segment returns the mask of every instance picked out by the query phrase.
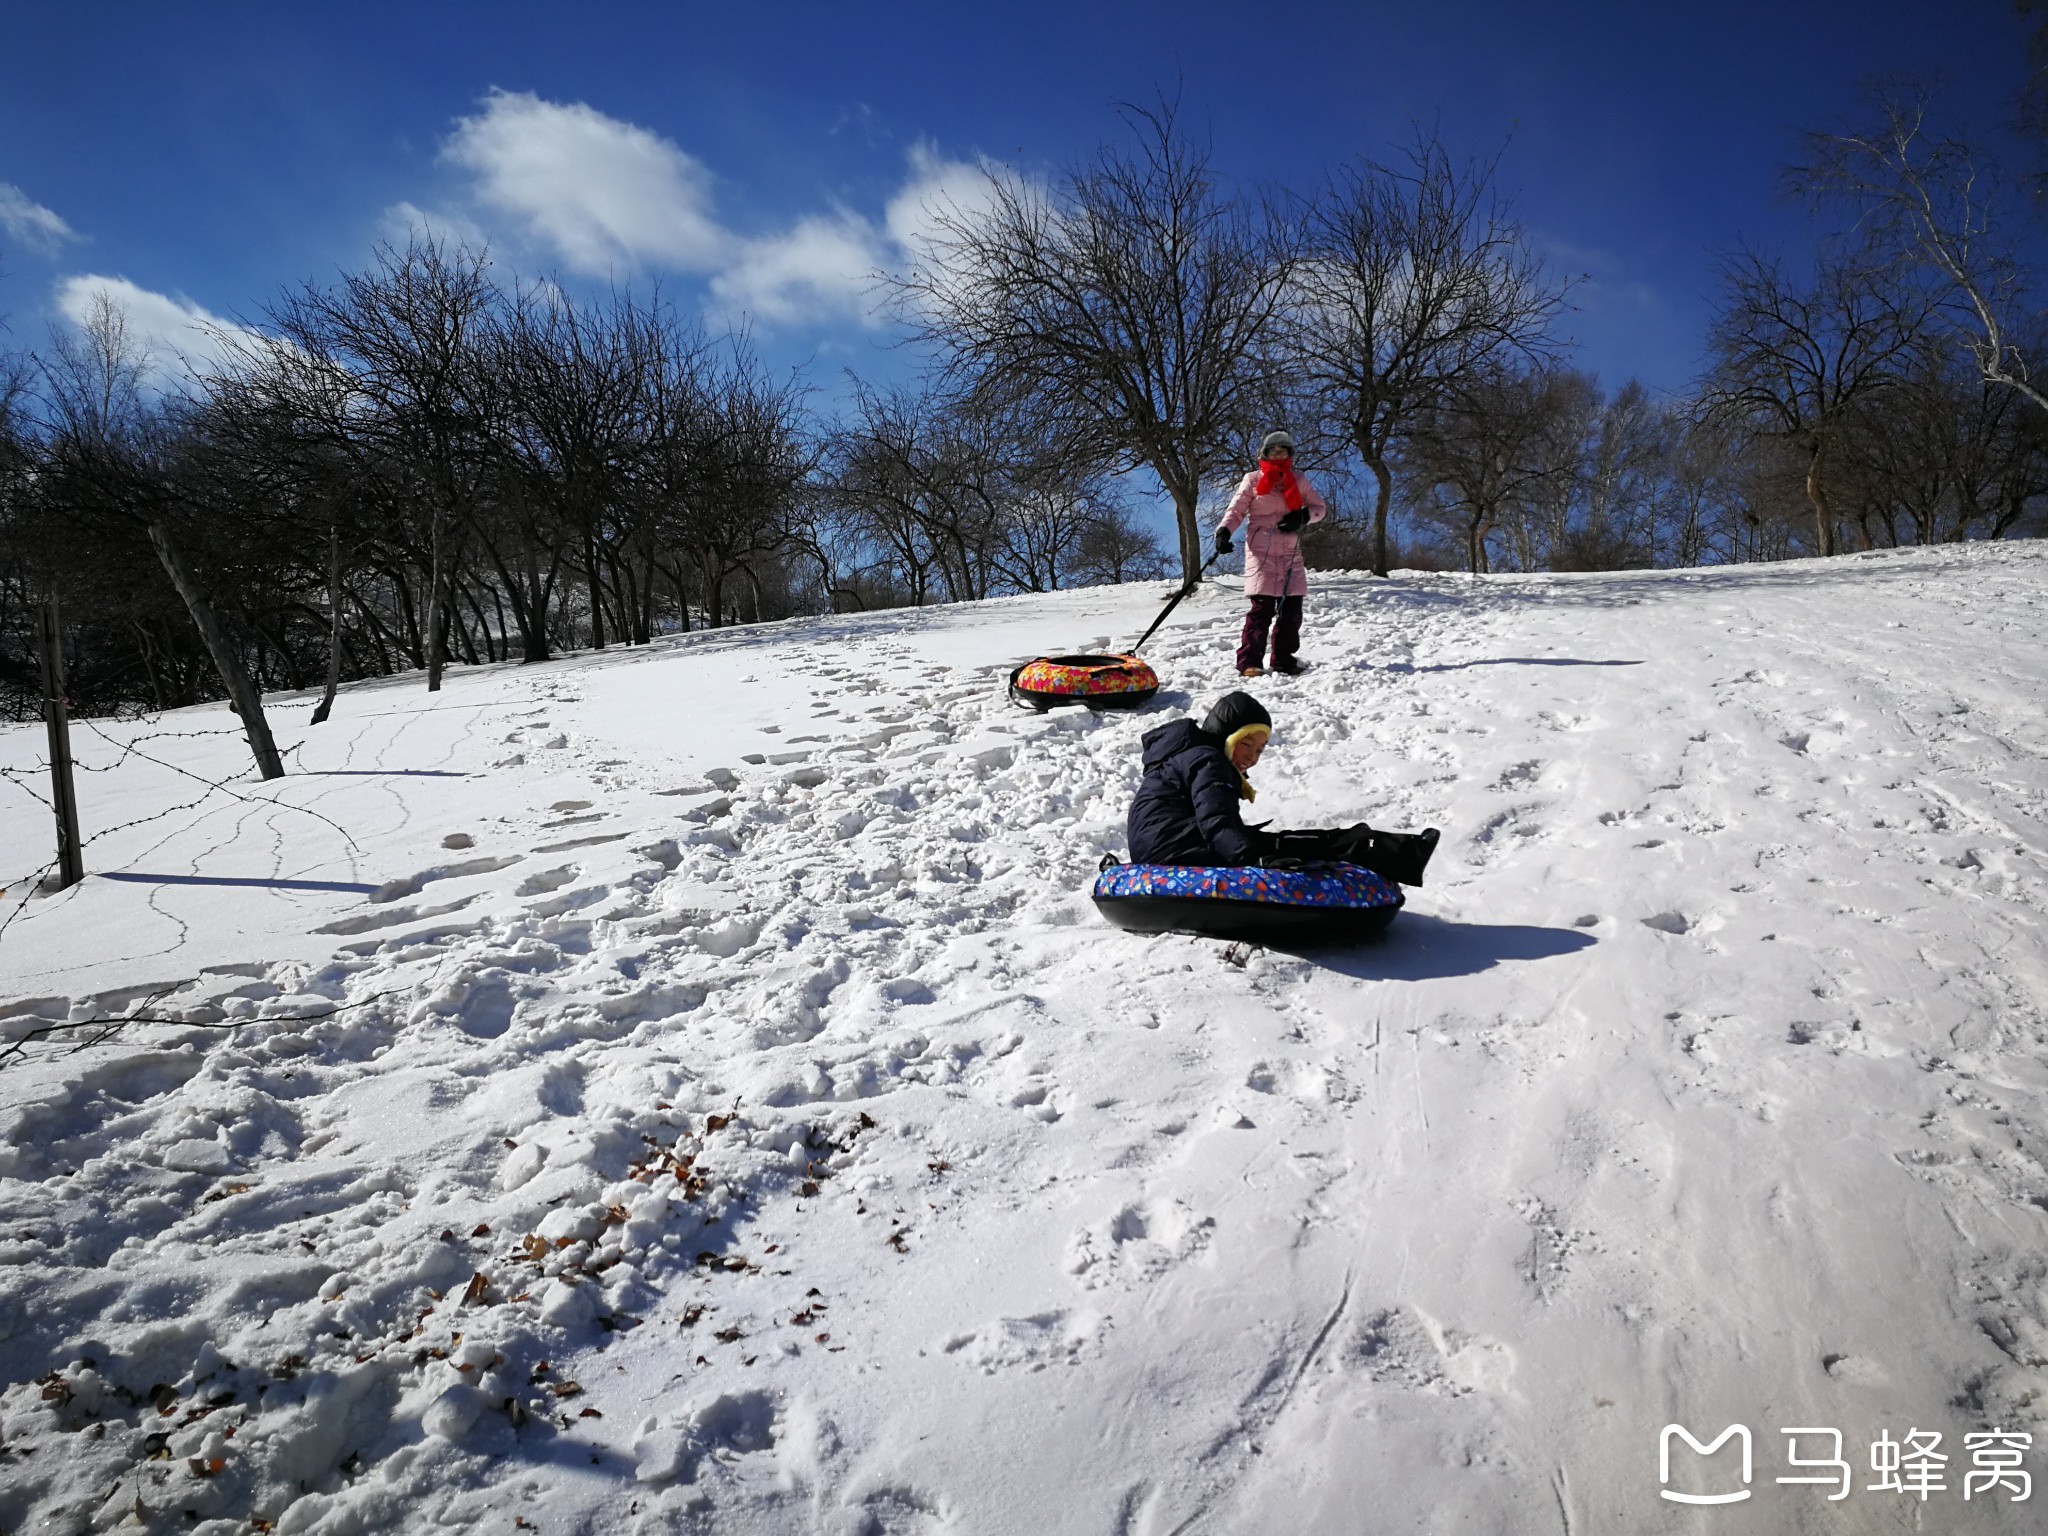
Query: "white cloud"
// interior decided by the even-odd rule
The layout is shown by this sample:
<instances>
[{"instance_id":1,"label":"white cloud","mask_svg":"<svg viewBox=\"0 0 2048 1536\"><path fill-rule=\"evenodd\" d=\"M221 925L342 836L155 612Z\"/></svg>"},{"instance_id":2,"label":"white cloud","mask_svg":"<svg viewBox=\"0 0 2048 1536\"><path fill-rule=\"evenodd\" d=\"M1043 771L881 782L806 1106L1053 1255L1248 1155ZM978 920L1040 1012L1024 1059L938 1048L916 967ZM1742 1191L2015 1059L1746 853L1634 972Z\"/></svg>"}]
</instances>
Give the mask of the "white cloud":
<instances>
[{"instance_id":1,"label":"white cloud","mask_svg":"<svg viewBox=\"0 0 2048 1536\"><path fill-rule=\"evenodd\" d=\"M887 202L879 225L849 210L805 217L787 232L744 242L740 257L711 280L715 296L770 324L785 323L835 312L850 313L868 325L880 324L882 310L879 278L914 261L919 241L929 235L938 216L984 205L989 187L982 167L942 157L927 144L910 150L908 180Z\"/></svg>"},{"instance_id":2,"label":"white cloud","mask_svg":"<svg viewBox=\"0 0 2048 1536\"><path fill-rule=\"evenodd\" d=\"M986 209L991 199L990 166L946 159L927 143L915 144L909 153L910 178L887 204L884 220L886 231L899 250L914 251L919 241L929 236L937 218Z\"/></svg>"},{"instance_id":3,"label":"white cloud","mask_svg":"<svg viewBox=\"0 0 2048 1536\"><path fill-rule=\"evenodd\" d=\"M421 236L450 241L468 246L473 252L483 252L490 244L488 234L475 220L461 213L424 209L408 201L402 201L385 209L381 222L384 240L402 249L413 236Z\"/></svg>"},{"instance_id":4,"label":"white cloud","mask_svg":"<svg viewBox=\"0 0 2048 1536\"><path fill-rule=\"evenodd\" d=\"M138 353L146 380L159 388L195 373L203 373L226 362L236 339L256 335L249 329L188 302L143 288L124 278L82 274L59 282L55 297L56 308L71 324L82 327L91 321L101 294L124 318L128 340Z\"/></svg>"},{"instance_id":5,"label":"white cloud","mask_svg":"<svg viewBox=\"0 0 2048 1536\"><path fill-rule=\"evenodd\" d=\"M64 219L52 210L37 203L12 184L0 183L0 229L15 241L46 253L53 252L64 243L80 238Z\"/></svg>"},{"instance_id":6,"label":"white cloud","mask_svg":"<svg viewBox=\"0 0 2048 1536\"><path fill-rule=\"evenodd\" d=\"M987 191L980 167L946 159L927 144L911 149L905 183L889 198L879 221L843 207L802 214L784 229L762 234L737 233L715 217L709 169L673 142L583 104L553 104L530 94L495 91L475 115L461 119L442 152L443 159L469 173L476 206L483 215L510 215L518 234L576 273L613 278L635 267L705 277L714 310L774 326L847 318L879 324L876 274L902 266L938 206L972 207ZM385 216L393 230L423 224L483 244L482 231L464 218L399 204Z\"/></svg>"},{"instance_id":7,"label":"white cloud","mask_svg":"<svg viewBox=\"0 0 2048 1536\"><path fill-rule=\"evenodd\" d=\"M555 251L571 269L597 277L611 275L622 265L648 265L683 271L714 271L730 258L733 241L711 215L710 175L702 165L667 139L583 105L549 103L531 94L494 91L478 115L461 119L442 156L473 175L477 199L486 207L515 217L529 236Z\"/></svg>"},{"instance_id":8,"label":"white cloud","mask_svg":"<svg viewBox=\"0 0 2048 1536\"><path fill-rule=\"evenodd\" d=\"M909 180L888 202L885 217L897 269L919 268L921 281L942 290L954 287L969 275L959 263L959 253L946 251L940 224L990 210L999 194L1014 196L1029 204L1047 194L1043 185L984 160L973 164L944 158L929 146L920 144L911 150Z\"/></svg>"},{"instance_id":9,"label":"white cloud","mask_svg":"<svg viewBox=\"0 0 2048 1536\"><path fill-rule=\"evenodd\" d=\"M734 262L711 278L711 293L723 304L769 324L785 324L826 314L849 313L866 321L874 307L872 289L886 256L874 225L855 214L842 212L827 216L806 216L787 232L743 242Z\"/></svg>"}]
</instances>

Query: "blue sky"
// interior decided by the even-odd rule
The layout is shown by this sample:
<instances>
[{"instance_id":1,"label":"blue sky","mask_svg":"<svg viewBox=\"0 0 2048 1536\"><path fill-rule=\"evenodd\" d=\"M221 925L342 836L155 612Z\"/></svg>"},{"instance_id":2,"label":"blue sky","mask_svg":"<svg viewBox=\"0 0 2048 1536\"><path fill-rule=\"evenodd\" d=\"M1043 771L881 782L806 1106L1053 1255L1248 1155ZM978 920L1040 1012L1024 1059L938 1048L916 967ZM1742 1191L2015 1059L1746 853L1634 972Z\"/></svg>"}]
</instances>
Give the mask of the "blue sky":
<instances>
[{"instance_id":1,"label":"blue sky","mask_svg":"<svg viewBox=\"0 0 2048 1536\"><path fill-rule=\"evenodd\" d=\"M16 345L37 345L94 280L114 280L139 329L173 335L186 314L253 318L284 285L362 263L374 241L420 216L488 238L505 268L592 282L661 278L668 295L723 322L744 314L767 354L827 382L841 365L879 374L904 366L855 279L894 251L931 190L960 185L981 156L1049 170L1120 132L1114 104L1174 89L1228 174L1308 190L1326 167L1358 154L1385 155L1420 119L1464 152L1497 152L1520 213L1558 268L1588 275L1566 327L1601 378L1682 390L1696 369L1716 253L1740 241L1799 247L1808 228L1776 191L1799 130L1851 112L1860 81L1876 72L1938 72L1957 84L1953 111L2005 112L2022 80L2025 29L2007 0L1649 4L1212 4L688 5L385 4L31 5L14 0L0 14L0 306Z\"/></svg>"}]
</instances>

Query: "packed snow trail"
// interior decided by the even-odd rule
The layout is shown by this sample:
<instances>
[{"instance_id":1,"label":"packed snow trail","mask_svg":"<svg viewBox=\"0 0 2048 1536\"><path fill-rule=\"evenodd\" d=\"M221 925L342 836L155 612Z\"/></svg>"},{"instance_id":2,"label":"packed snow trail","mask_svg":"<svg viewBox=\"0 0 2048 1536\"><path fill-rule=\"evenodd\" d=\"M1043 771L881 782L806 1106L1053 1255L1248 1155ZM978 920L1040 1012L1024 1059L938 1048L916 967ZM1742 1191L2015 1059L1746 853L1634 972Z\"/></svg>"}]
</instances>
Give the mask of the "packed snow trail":
<instances>
[{"instance_id":1,"label":"packed snow trail","mask_svg":"<svg viewBox=\"0 0 2048 1536\"><path fill-rule=\"evenodd\" d=\"M0 943L1 1032L149 1007L188 1022L33 1041L0 1072L0 1528L327 1532L457 1527L575 1531L1899 1530L2031 1530L2005 1490L1962 1500L1966 1432L2031 1431L2048 1473L2048 1147L2043 1042L2048 558L2016 544L1723 571L1508 579L1324 579L1310 598L1309 675L1254 685L1277 719L1256 810L1283 823L1446 828L1430 879L1380 944L1301 955L1115 932L1086 900L1096 861L1121 843L1141 732L1230 688L1236 594L1205 590L1148 647L1168 691L1133 717L1008 708L1001 679L1018 655L1136 633L1158 589L1130 588L689 636L640 651L353 689L280 780L106 837L78 891L31 902ZM1754 1431L1753 1499L1703 1512L1659 1500L1658 1430ZM1865 1490L1870 1441L1940 1430L1948 1487L1928 1500ZM87 810L108 826L192 799L192 782L132 761L94 778ZM1856 1492L1779 1485L1791 1425L1842 1429ZM234 738L189 736L147 748L208 779L237 768ZM41 846L47 813L24 799L0 823L8 849ZM0 762L28 769L40 732L0 734ZM106 734L223 727L216 710ZM1724 1455L1673 1480L1733 1482Z\"/></svg>"}]
</instances>

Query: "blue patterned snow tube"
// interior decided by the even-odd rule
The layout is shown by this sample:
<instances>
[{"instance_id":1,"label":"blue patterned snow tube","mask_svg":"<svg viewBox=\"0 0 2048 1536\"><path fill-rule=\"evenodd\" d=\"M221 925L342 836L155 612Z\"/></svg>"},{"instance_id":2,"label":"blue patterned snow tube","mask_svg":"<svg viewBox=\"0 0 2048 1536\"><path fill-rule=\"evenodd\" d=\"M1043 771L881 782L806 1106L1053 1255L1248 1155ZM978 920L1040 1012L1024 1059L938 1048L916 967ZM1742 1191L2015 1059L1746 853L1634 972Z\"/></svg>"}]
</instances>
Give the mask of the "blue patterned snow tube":
<instances>
[{"instance_id":1,"label":"blue patterned snow tube","mask_svg":"<svg viewBox=\"0 0 2048 1536\"><path fill-rule=\"evenodd\" d=\"M1271 944L1348 942L1381 932L1405 902L1399 887L1370 870L1354 864L1316 862L1295 869L1117 864L1099 873L1092 897L1106 918L1117 927L1140 932L1184 931Z\"/></svg>"}]
</instances>

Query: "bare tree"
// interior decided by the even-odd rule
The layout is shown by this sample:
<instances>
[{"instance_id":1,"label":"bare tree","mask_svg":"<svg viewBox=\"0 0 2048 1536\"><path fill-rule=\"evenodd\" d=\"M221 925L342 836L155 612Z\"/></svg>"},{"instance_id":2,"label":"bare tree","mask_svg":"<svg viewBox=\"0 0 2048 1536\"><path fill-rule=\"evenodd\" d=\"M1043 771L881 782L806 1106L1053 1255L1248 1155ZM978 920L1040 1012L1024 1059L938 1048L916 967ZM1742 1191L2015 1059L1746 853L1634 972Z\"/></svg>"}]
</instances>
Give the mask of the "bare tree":
<instances>
[{"instance_id":1,"label":"bare tree","mask_svg":"<svg viewBox=\"0 0 2048 1536\"><path fill-rule=\"evenodd\" d=\"M491 463L488 423L496 408L483 396L495 383L495 371L481 365L485 336L497 298L485 255L417 233L403 251L381 245L369 271L345 274L333 289L308 285L286 296L270 311L274 332L246 348L245 361L267 373L272 390L292 398L298 414L397 515L423 555L425 599L421 638L429 692L438 690L447 653L454 577L462 544L485 497Z\"/></svg>"},{"instance_id":2,"label":"bare tree","mask_svg":"<svg viewBox=\"0 0 2048 1536\"><path fill-rule=\"evenodd\" d=\"M2031 23L2027 46L2028 76L2020 91L2017 118L2021 132L2037 143L2037 150L2048 147L2048 0L2015 0L2015 10ZM2030 182L2033 193L2037 198L2048 198L2048 164L2037 160Z\"/></svg>"},{"instance_id":3,"label":"bare tree","mask_svg":"<svg viewBox=\"0 0 2048 1536\"><path fill-rule=\"evenodd\" d=\"M1087 581L1117 583L1164 576L1168 564L1159 540L1119 502L1106 502L1084 532L1077 554L1076 569Z\"/></svg>"},{"instance_id":4,"label":"bare tree","mask_svg":"<svg viewBox=\"0 0 2048 1536\"><path fill-rule=\"evenodd\" d=\"M1560 476L1572 473L1569 461L1562 464L1554 447L1556 423L1575 387L1575 376L1555 371L1512 372L1504 370L1466 378L1455 396L1436 405L1412 431L1414 463L1433 491L1431 510L1458 533L1464 543L1469 572L1475 576L1491 570L1486 540L1504 519L1527 511Z\"/></svg>"},{"instance_id":5,"label":"bare tree","mask_svg":"<svg viewBox=\"0 0 2048 1536\"><path fill-rule=\"evenodd\" d=\"M543 282L518 292L502 325L492 332L490 365L500 376L505 408L499 434L510 476L510 555L525 568L515 576L502 541L491 541L491 552L512 595L528 661L547 659L545 609L564 540L549 537L553 525L562 524L581 553L590 612L591 646L603 650L606 641L603 575L638 533L631 484L635 458L644 439L648 386L659 364L653 353L668 339L657 333L665 322L657 309L642 313L627 296L614 294L608 307L579 308L558 285ZM543 518L523 515L544 506Z\"/></svg>"},{"instance_id":6,"label":"bare tree","mask_svg":"<svg viewBox=\"0 0 2048 1536\"><path fill-rule=\"evenodd\" d=\"M1571 514L1556 524L1548 544L1547 565L1556 570L1607 570L1645 567L1655 562L1658 503L1666 489L1676 423L1656 406L1640 381L1630 380L1608 397L1589 378L1591 411L1582 417L1575 412L1562 419L1554 436L1559 448L1561 480L1571 500Z\"/></svg>"},{"instance_id":7,"label":"bare tree","mask_svg":"<svg viewBox=\"0 0 2048 1536\"><path fill-rule=\"evenodd\" d=\"M1913 371L1852 414L1845 437L1844 484L1867 544L1933 543L2005 535L2022 520L2029 502L2048 491L2048 418L2019 394L1990 383L1948 351L1930 348Z\"/></svg>"},{"instance_id":8,"label":"bare tree","mask_svg":"<svg viewBox=\"0 0 2048 1536\"><path fill-rule=\"evenodd\" d=\"M2018 391L2040 409L2048 410L2048 392L2036 381L2021 342L2029 276L2001 222L1996 171L1970 143L1930 133L1927 124L1932 99L1925 89L1882 83L1872 89L1872 124L1858 132L1815 132L1806 137L1806 161L1787 172L1790 185L1816 202L1846 204L1873 249L1905 268L1914 268L1934 281L1941 300L1930 312L1965 342L1984 380Z\"/></svg>"},{"instance_id":9,"label":"bare tree","mask_svg":"<svg viewBox=\"0 0 2048 1536\"><path fill-rule=\"evenodd\" d=\"M1136 142L1127 149L1108 148L1049 187L991 169L979 204L935 207L915 265L894 283L902 311L921 339L939 348L955 383L1042 411L1046 436L1123 468L1150 468L1175 505L1183 578L1192 583L1205 559L1205 540L1197 519L1202 488L1240 460L1242 442L1271 411L1269 348L1293 261L1280 227L1224 193L1207 158L1182 132L1172 104L1124 112Z\"/></svg>"},{"instance_id":10,"label":"bare tree","mask_svg":"<svg viewBox=\"0 0 2048 1536\"><path fill-rule=\"evenodd\" d=\"M1017 457L1002 437L1000 421L972 397L907 385L881 390L855 380L851 416L831 442L829 483L835 496L858 512L871 535L897 554L920 603L929 592L929 572L937 572L950 601L988 597L1012 491L1010 476Z\"/></svg>"},{"instance_id":11,"label":"bare tree","mask_svg":"<svg viewBox=\"0 0 2048 1536\"><path fill-rule=\"evenodd\" d=\"M1549 354L1549 326L1564 304L1565 287L1547 277L1495 188L1493 161L1457 166L1435 137L1418 134L1402 167L1361 160L1337 175L1305 211L1306 249L1294 273L1290 349L1293 366L1376 480L1372 520L1375 574L1387 575L1387 522L1399 447L1422 418L1480 372L1539 360Z\"/></svg>"},{"instance_id":12,"label":"bare tree","mask_svg":"<svg viewBox=\"0 0 2048 1536\"><path fill-rule=\"evenodd\" d=\"M180 543L179 524L208 509L194 506L190 483L177 474L178 443L166 410L145 401L143 381L148 359L128 334L124 313L102 292L84 324L74 333L58 333L42 369L48 411L44 473L53 507L71 522L73 537L93 527L143 532L197 628L242 725L262 778L282 778L285 770L262 707L261 695L219 613L209 583L193 570Z\"/></svg>"},{"instance_id":13,"label":"bare tree","mask_svg":"<svg viewBox=\"0 0 2048 1536\"><path fill-rule=\"evenodd\" d=\"M755 619L761 617L760 563L792 547L791 528L804 501L815 456L804 422L805 391L794 379L772 380L742 337L733 337L727 354L705 368L692 389L678 389L656 426L657 436L643 460L643 490L656 508L648 536L693 554L703 586L706 621L713 628L726 623L728 583L738 576L752 600ZM667 573L680 591L680 569L672 566Z\"/></svg>"},{"instance_id":14,"label":"bare tree","mask_svg":"<svg viewBox=\"0 0 2048 1536\"><path fill-rule=\"evenodd\" d=\"M1672 410L1663 490L1658 502L1659 520L1656 549L1674 565L1685 568L1715 562L1733 563L1741 559L1743 519L1748 510L1742 486L1741 434L1680 405Z\"/></svg>"},{"instance_id":15,"label":"bare tree","mask_svg":"<svg viewBox=\"0 0 2048 1536\"><path fill-rule=\"evenodd\" d=\"M1712 366L1700 399L1713 417L1786 442L1801 451L1806 461L1805 489L1813 512L1818 553L1837 553L1836 517L1829 501L1829 467L1851 411L1873 394L1892 385L1908 367L1924 333L1927 299L1879 267L1823 252L1811 285L1796 285L1774 260L1746 252L1723 264L1723 303L1708 335Z\"/></svg>"}]
</instances>

